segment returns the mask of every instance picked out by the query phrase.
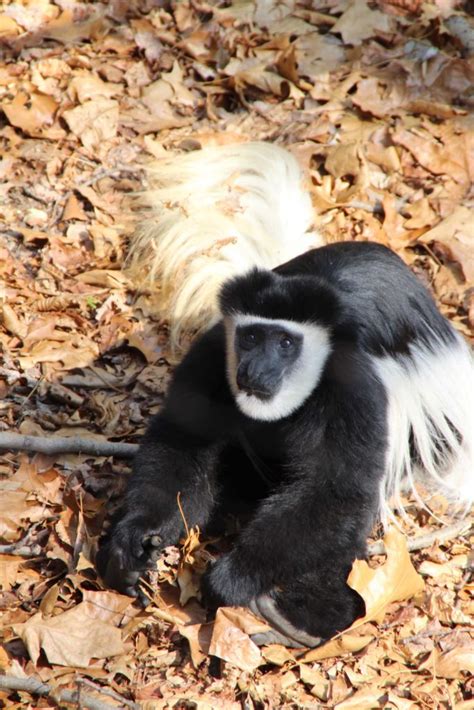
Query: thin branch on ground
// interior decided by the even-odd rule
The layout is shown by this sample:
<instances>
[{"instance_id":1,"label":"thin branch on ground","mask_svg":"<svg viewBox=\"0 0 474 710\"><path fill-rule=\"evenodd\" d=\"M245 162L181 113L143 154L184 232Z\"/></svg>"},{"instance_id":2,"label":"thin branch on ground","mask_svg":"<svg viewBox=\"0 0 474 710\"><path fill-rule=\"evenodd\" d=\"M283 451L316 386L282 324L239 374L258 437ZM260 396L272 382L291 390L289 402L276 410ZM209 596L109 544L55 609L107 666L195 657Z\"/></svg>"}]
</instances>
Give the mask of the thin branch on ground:
<instances>
[{"instance_id":1,"label":"thin branch on ground","mask_svg":"<svg viewBox=\"0 0 474 710\"><path fill-rule=\"evenodd\" d=\"M471 527L471 520L464 519L454 524L438 529L426 534L407 539L407 547L410 552L430 547L433 543L443 543L469 531ZM369 556L376 555L380 555L386 553L383 541L379 541L369 545L368 552Z\"/></svg>"},{"instance_id":2,"label":"thin branch on ground","mask_svg":"<svg viewBox=\"0 0 474 710\"><path fill-rule=\"evenodd\" d=\"M125 699L112 689L103 687L98 684L87 678L81 678L77 680L78 684L89 687L103 694L121 702L129 708L133 710L137 709L137 704L130 700Z\"/></svg>"},{"instance_id":3,"label":"thin branch on ground","mask_svg":"<svg viewBox=\"0 0 474 710\"><path fill-rule=\"evenodd\" d=\"M0 449L28 451L52 455L72 453L96 456L115 456L127 458L133 457L138 449L138 445L118 442L102 441L77 436L65 437L52 436L48 437L25 435L7 432L0 432Z\"/></svg>"},{"instance_id":4,"label":"thin branch on ground","mask_svg":"<svg viewBox=\"0 0 474 710\"><path fill-rule=\"evenodd\" d=\"M118 705L113 705L106 703L83 692L82 689L72 691L70 690L59 690L34 678L19 678L14 676L4 675L0 675L0 689L24 692L34 695L47 697L59 706L65 704L72 704L90 710L117 710ZM122 708L127 707L138 710L139 706L136 704L121 698ZM97 692L102 691L98 685L96 688Z\"/></svg>"}]
</instances>

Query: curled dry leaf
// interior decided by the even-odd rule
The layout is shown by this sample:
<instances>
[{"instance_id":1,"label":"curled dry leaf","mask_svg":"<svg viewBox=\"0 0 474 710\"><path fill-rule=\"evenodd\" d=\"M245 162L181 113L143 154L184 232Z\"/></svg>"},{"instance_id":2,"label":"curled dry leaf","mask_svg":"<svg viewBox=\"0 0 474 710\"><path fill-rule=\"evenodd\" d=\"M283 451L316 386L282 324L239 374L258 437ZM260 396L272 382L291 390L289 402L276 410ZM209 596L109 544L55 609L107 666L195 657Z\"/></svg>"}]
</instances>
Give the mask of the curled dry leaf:
<instances>
[{"instance_id":1,"label":"curled dry leaf","mask_svg":"<svg viewBox=\"0 0 474 710\"><path fill-rule=\"evenodd\" d=\"M328 658L336 657L350 653L355 653L366 647L374 638L372 635L359 635L344 634L332 640L331 640L319 647L308 651L303 657L299 659L299 662L306 663L318 661Z\"/></svg>"},{"instance_id":2,"label":"curled dry leaf","mask_svg":"<svg viewBox=\"0 0 474 710\"><path fill-rule=\"evenodd\" d=\"M209 653L231 663L244 671L253 672L262 662L262 656L259 648L251 639L249 634L268 630L268 625L260 621L246 609L222 607L218 609L209 649Z\"/></svg>"},{"instance_id":3,"label":"curled dry leaf","mask_svg":"<svg viewBox=\"0 0 474 710\"><path fill-rule=\"evenodd\" d=\"M453 213L443 220L436 226L424 234L418 241L427 244L433 243L447 260L458 264L467 283L474 283L474 241L473 237L474 219L474 211L465 206L458 206Z\"/></svg>"},{"instance_id":4,"label":"curled dry leaf","mask_svg":"<svg viewBox=\"0 0 474 710\"><path fill-rule=\"evenodd\" d=\"M21 339L25 337L27 330L27 326L18 317L14 309L9 305L6 302L2 307L0 315L4 326L11 334L15 335Z\"/></svg>"},{"instance_id":5,"label":"curled dry leaf","mask_svg":"<svg viewBox=\"0 0 474 710\"><path fill-rule=\"evenodd\" d=\"M469 645L461 646L442 653L435 648L428 658L420 665L420 669L428 669L436 676L442 678L455 679L464 673L472 677L474 674L474 639Z\"/></svg>"},{"instance_id":6,"label":"curled dry leaf","mask_svg":"<svg viewBox=\"0 0 474 710\"><path fill-rule=\"evenodd\" d=\"M364 617L356 621L349 630L356 628L369 621L381 622L385 615L388 605L394 602L405 600L424 590L424 583L422 577L417 573L412 564L404 535L394 527L387 531L384 538L384 543L387 554L386 563L375 569L371 568L365 560L356 560L347 581L350 587L359 593L365 601L366 613Z\"/></svg>"}]
</instances>

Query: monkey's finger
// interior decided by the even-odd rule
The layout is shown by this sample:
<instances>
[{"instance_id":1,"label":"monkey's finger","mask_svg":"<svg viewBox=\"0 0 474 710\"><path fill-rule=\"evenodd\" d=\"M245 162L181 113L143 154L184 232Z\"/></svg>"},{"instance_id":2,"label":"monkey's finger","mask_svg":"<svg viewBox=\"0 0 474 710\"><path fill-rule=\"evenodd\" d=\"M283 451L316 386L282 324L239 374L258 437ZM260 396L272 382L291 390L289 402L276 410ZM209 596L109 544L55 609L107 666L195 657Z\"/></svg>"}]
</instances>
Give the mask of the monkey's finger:
<instances>
[{"instance_id":1,"label":"monkey's finger","mask_svg":"<svg viewBox=\"0 0 474 710\"><path fill-rule=\"evenodd\" d=\"M270 629L272 630L251 635L251 640L258 646L265 646L273 644L277 644L282 645L286 647L295 647L295 642L274 629Z\"/></svg>"},{"instance_id":2,"label":"monkey's finger","mask_svg":"<svg viewBox=\"0 0 474 710\"><path fill-rule=\"evenodd\" d=\"M158 547L162 546L163 540L162 536L158 532L153 531L148 533L142 537L142 543L143 547Z\"/></svg>"}]
</instances>

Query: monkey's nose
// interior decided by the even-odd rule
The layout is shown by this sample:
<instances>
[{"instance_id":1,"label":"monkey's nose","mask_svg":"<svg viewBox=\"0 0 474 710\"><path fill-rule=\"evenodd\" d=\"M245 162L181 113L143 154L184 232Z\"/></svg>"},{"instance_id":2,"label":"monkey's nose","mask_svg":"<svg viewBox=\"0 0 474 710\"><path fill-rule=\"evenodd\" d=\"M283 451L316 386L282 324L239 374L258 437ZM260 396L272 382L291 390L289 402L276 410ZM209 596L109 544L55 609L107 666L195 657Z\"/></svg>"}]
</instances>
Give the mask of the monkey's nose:
<instances>
[{"instance_id":1,"label":"monkey's nose","mask_svg":"<svg viewBox=\"0 0 474 710\"><path fill-rule=\"evenodd\" d=\"M263 386L260 382L251 380L245 375L241 375L237 374L237 385L239 390L246 393L246 394L255 396L261 399L267 399L271 397L272 393L267 388Z\"/></svg>"}]
</instances>

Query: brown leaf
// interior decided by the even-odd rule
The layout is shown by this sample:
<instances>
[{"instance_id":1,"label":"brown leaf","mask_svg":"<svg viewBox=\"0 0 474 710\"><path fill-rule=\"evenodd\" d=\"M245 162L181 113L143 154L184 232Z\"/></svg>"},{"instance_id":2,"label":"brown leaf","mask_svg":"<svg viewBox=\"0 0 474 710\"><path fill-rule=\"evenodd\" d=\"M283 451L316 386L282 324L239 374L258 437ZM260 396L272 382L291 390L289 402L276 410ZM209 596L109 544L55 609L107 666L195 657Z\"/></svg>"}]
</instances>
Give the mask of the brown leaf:
<instances>
[{"instance_id":1,"label":"brown leaf","mask_svg":"<svg viewBox=\"0 0 474 710\"><path fill-rule=\"evenodd\" d=\"M335 705L335 710L369 710L372 708L381 708L385 706L385 692L387 691L381 689L380 684L375 684L368 687L360 689L348 698Z\"/></svg>"},{"instance_id":2,"label":"brown leaf","mask_svg":"<svg viewBox=\"0 0 474 710\"><path fill-rule=\"evenodd\" d=\"M8 541L14 540L16 536L17 530L21 527L22 521L27 520L31 522L37 522L44 519L45 512L44 505L33 504L28 494L21 490L10 490L7 488L2 490L3 486L0 486L0 491L2 503L0 511L0 536L5 538Z\"/></svg>"},{"instance_id":3,"label":"brown leaf","mask_svg":"<svg viewBox=\"0 0 474 710\"><path fill-rule=\"evenodd\" d=\"M395 23L394 18L377 10L370 9L366 0L352 0L347 9L331 29L332 33L340 33L345 43L357 46L361 44L364 40L374 36L378 33L389 33L394 31L395 27Z\"/></svg>"},{"instance_id":4,"label":"brown leaf","mask_svg":"<svg viewBox=\"0 0 474 710\"><path fill-rule=\"evenodd\" d=\"M407 547L404 535L393 526L385 534L384 541L387 557L385 563L376 569L370 568L365 560L355 560L350 574L347 581L350 587L359 593L365 601L366 613L364 617L356 621L348 631L358 627L368 621L382 622L388 605L394 602L406 600L424 589L424 583L422 578L413 567Z\"/></svg>"},{"instance_id":5,"label":"brown leaf","mask_svg":"<svg viewBox=\"0 0 474 710\"><path fill-rule=\"evenodd\" d=\"M72 132L79 137L84 146L89 149L93 149L99 147L102 142L114 138L117 132L119 115L119 106L116 100L100 97L93 100L86 101L85 103L73 109L64 112L63 116Z\"/></svg>"},{"instance_id":6,"label":"brown leaf","mask_svg":"<svg viewBox=\"0 0 474 710\"><path fill-rule=\"evenodd\" d=\"M64 44L69 44L77 42L82 39L88 39L104 35L107 29L108 23L106 19L102 16L104 10L100 7L94 9L92 16L82 22L75 22L73 12L69 9L64 10L58 18L49 23L44 37L50 37Z\"/></svg>"},{"instance_id":7,"label":"brown leaf","mask_svg":"<svg viewBox=\"0 0 474 710\"><path fill-rule=\"evenodd\" d=\"M433 243L442 246L444 250L443 256L459 265L466 281L474 284L474 211L464 206L458 206L452 214L443 220L436 226L424 234L418 241L427 244Z\"/></svg>"},{"instance_id":8,"label":"brown leaf","mask_svg":"<svg viewBox=\"0 0 474 710\"><path fill-rule=\"evenodd\" d=\"M357 176L360 170L359 145L357 142L351 142L334 146L329 149L327 158L325 162L325 166L329 173L335 177L342 177L348 175Z\"/></svg>"},{"instance_id":9,"label":"brown leaf","mask_svg":"<svg viewBox=\"0 0 474 710\"><path fill-rule=\"evenodd\" d=\"M295 57L297 62L298 76L306 76L313 80L323 73L332 71L342 64L345 60L346 52L340 41L336 38L329 35L322 35L317 32L312 32L300 36L293 45L296 51Z\"/></svg>"},{"instance_id":10,"label":"brown leaf","mask_svg":"<svg viewBox=\"0 0 474 710\"><path fill-rule=\"evenodd\" d=\"M462 673L474 675L474 640L470 645L462 646L451 650L445 653L440 653L436 648L432 653L429 658L420 665L420 669L433 669L438 677L458 679Z\"/></svg>"},{"instance_id":11,"label":"brown leaf","mask_svg":"<svg viewBox=\"0 0 474 710\"><path fill-rule=\"evenodd\" d=\"M243 60L237 59L233 59L225 66L225 73L229 76L233 78L236 88L243 88L247 86L255 87L264 92L269 93L286 98L290 95L297 94L302 96L302 92L280 75L267 69L267 61L256 57L250 57Z\"/></svg>"},{"instance_id":12,"label":"brown leaf","mask_svg":"<svg viewBox=\"0 0 474 710\"><path fill-rule=\"evenodd\" d=\"M62 216L62 219L65 221L73 220L88 221L88 218L85 212L81 203L78 199L75 194L71 194L66 202Z\"/></svg>"},{"instance_id":13,"label":"brown leaf","mask_svg":"<svg viewBox=\"0 0 474 710\"><path fill-rule=\"evenodd\" d=\"M413 131L405 128L401 128L392 134L392 138L395 143L403 146L409 150L420 164L435 175L448 174L458 183L467 185L470 181L469 171L467 159L467 143L463 136L445 136L446 144L436 141L431 135ZM447 151L448 145L451 149Z\"/></svg>"},{"instance_id":14,"label":"brown leaf","mask_svg":"<svg viewBox=\"0 0 474 710\"><path fill-rule=\"evenodd\" d=\"M435 212L432 208L427 198L423 198L418 200L412 204L407 206L405 210L410 216L404 223L403 227L410 229L418 229L430 226L437 220L437 216Z\"/></svg>"},{"instance_id":15,"label":"brown leaf","mask_svg":"<svg viewBox=\"0 0 474 710\"><path fill-rule=\"evenodd\" d=\"M18 24L11 18L7 16L2 14L0 17L0 37L15 36L19 34L21 30Z\"/></svg>"},{"instance_id":16,"label":"brown leaf","mask_svg":"<svg viewBox=\"0 0 474 710\"><path fill-rule=\"evenodd\" d=\"M121 271L106 269L94 269L94 270L83 272L75 277L77 281L95 286L101 286L111 288L125 288L131 285L129 280Z\"/></svg>"},{"instance_id":17,"label":"brown leaf","mask_svg":"<svg viewBox=\"0 0 474 710\"><path fill-rule=\"evenodd\" d=\"M90 100L101 98L111 98L123 93L123 88L120 84L116 84L103 81L97 76L87 73L73 78L69 85L69 91L73 97L78 99L81 104L83 104Z\"/></svg>"},{"instance_id":18,"label":"brown leaf","mask_svg":"<svg viewBox=\"0 0 474 710\"><path fill-rule=\"evenodd\" d=\"M39 94L33 94L28 97L24 92L19 92L10 104L3 103L2 109L10 123L24 131L24 132L33 136L40 134L43 127L53 124L54 116L58 105L51 97Z\"/></svg>"},{"instance_id":19,"label":"brown leaf","mask_svg":"<svg viewBox=\"0 0 474 710\"><path fill-rule=\"evenodd\" d=\"M278 666L282 666L289 662L294 663L295 661L295 657L287 647L276 644L263 647L261 650L263 658L268 662Z\"/></svg>"},{"instance_id":20,"label":"brown leaf","mask_svg":"<svg viewBox=\"0 0 474 710\"><path fill-rule=\"evenodd\" d=\"M87 614L91 618L98 619L105 622L109 622L115 626L120 626L127 622L128 619L132 618L138 614L139 610L133 607L133 599L127 596L111 591L106 591L94 592L86 589L82 591L84 608Z\"/></svg>"},{"instance_id":21,"label":"brown leaf","mask_svg":"<svg viewBox=\"0 0 474 710\"><path fill-rule=\"evenodd\" d=\"M14 309L5 302L1 308L1 314L0 312L1 319L6 330L23 340L27 332L27 326L18 317Z\"/></svg>"},{"instance_id":22,"label":"brown leaf","mask_svg":"<svg viewBox=\"0 0 474 710\"><path fill-rule=\"evenodd\" d=\"M14 630L24 642L32 661L36 664L42 648L50 663L67 666L87 667L92 658L104 658L124 653L124 648L120 630L111 625L89 615L87 603L83 603L59 615L47 618L40 612L31 617L26 623L15 625Z\"/></svg>"},{"instance_id":23,"label":"brown leaf","mask_svg":"<svg viewBox=\"0 0 474 710\"><path fill-rule=\"evenodd\" d=\"M179 626L179 633L188 640L190 648L191 657L193 664L196 668L206 659L209 654L210 645L213 632L213 628L212 624L189 624L191 625Z\"/></svg>"},{"instance_id":24,"label":"brown leaf","mask_svg":"<svg viewBox=\"0 0 474 710\"><path fill-rule=\"evenodd\" d=\"M252 672L262 663L262 656L258 646L249 638L249 633L257 633L264 630L268 630L268 625L259 620L246 609L222 607L218 609L209 649L209 653L230 662L242 670Z\"/></svg>"},{"instance_id":25,"label":"brown leaf","mask_svg":"<svg viewBox=\"0 0 474 710\"><path fill-rule=\"evenodd\" d=\"M373 635L354 635L344 633L342 636L329 641L321 646L307 652L303 657L299 659L299 662L305 663L318 661L329 658L357 652L366 647L373 639Z\"/></svg>"},{"instance_id":26,"label":"brown leaf","mask_svg":"<svg viewBox=\"0 0 474 710\"><path fill-rule=\"evenodd\" d=\"M396 110L403 106L405 100L404 91L397 85L385 85L375 77L371 77L360 80L357 84L357 92L351 97L354 104L363 110L377 117L382 117L393 114Z\"/></svg>"},{"instance_id":27,"label":"brown leaf","mask_svg":"<svg viewBox=\"0 0 474 710\"><path fill-rule=\"evenodd\" d=\"M0 554L0 589L4 591L9 591L12 587L15 584L19 567L23 561L21 557L10 555Z\"/></svg>"}]
</instances>

